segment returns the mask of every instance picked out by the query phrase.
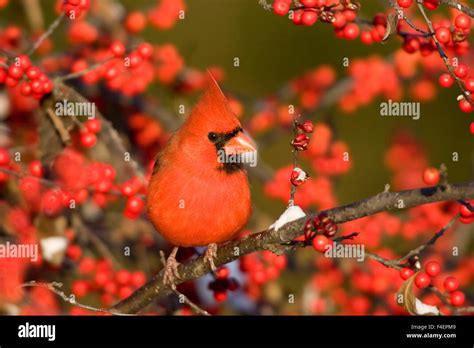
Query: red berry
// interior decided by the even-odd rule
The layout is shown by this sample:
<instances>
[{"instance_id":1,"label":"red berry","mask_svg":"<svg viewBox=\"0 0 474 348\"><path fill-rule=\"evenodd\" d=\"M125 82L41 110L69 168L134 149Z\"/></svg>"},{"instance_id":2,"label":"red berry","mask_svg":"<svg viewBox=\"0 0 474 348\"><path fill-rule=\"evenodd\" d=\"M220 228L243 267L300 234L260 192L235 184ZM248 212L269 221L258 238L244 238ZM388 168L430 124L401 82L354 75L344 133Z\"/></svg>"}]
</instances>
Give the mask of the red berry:
<instances>
[{"instance_id":1,"label":"red berry","mask_svg":"<svg viewBox=\"0 0 474 348\"><path fill-rule=\"evenodd\" d=\"M140 271L136 271L131 274L131 283L133 286L138 288L139 287L143 286L146 282L146 278L144 273Z\"/></svg>"},{"instance_id":2,"label":"red berry","mask_svg":"<svg viewBox=\"0 0 474 348\"><path fill-rule=\"evenodd\" d=\"M466 113L470 113L473 109L473 107L469 101L463 98L459 101L459 104L460 110Z\"/></svg>"},{"instance_id":3,"label":"red berry","mask_svg":"<svg viewBox=\"0 0 474 348\"><path fill-rule=\"evenodd\" d=\"M100 132L101 130L101 121L98 119L90 119L92 120L87 120L84 124L88 131L95 134Z\"/></svg>"},{"instance_id":4,"label":"red berry","mask_svg":"<svg viewBox=\"0 0 474 348\"><path fill-rule=\"evenodd\" d=\"M144 206L144 203L142 199L138 197L134 196L136 197L131 197L127 200L126 205L126 210L127 210L134 214L140 214Z\"/></svg>"},{"instance_id":5,"label":"red berry","mask_svg":"<svg viewBox=\"0 0 474 348\"><path fill-rule=\"evenodd\" d=\"M19 61L19 66L24 70L26 70L31 67L31 62L30 58L26 55L21 55L18 57Z\"/></svg>"},{"instance_id":6,"label":"red berry","mask_svg":"<svg viewBox=\"0 0 474 348\"><path fill-rule=\"evenodd\" d=\"M8 150L3 148L0 148L0 166L5 166L9 164L10 162L10 155Z\"/></svg>"},{"instance_id":7,"label":"red berry","mask_svg":"<svg viewBox=\"0 0 474 348\"><path fill-rule=\"evenodd\" d=\"M454 72L457 77L462 79L468 75L469 69L466 64L461 63L456 67Z\"/></svg>"},{"instance_id":8,"label":"red berry","mask_svg":"<svg viewBox=\"0 0 474 348\"><path fill-rule=\"evenodd\" d=\"M132 33L136 33L141 31L145 28L146 24L146 18L144 14L140 12L136 11L130 13L127 17L125 21L125 27L128 31Z\"/></svg>"},{"instance_id":9,"label":"red berry","mask_svg":"<svg viewBox=\"0 0 474 348\"><path fill-rule=\"evenodd\" d=\"M70 259L74 261L78 261L80 258L82 254L82 250L80 246L76 244L71 244L73 245L68 246L66 253L66 254Z\"/></svg>"},{"instance_id":10,"label":"red berry","mask_svg":"<svg viewBox=\"0 0 474 348\"><path fill-rule=\"evenodd\" d=\"M409 37L407 38L406 38L403 44L403 49L408 53L413 53L417 52L420 48L420 43L418 39L414 37Z\"/></svg>"},{"instance_id":11,"label":"red berry","mask_svg":"<svg viewBox=\"0 0 474 348\"><path fill-rule=\"evenodd\" d=\"M63 208L62 198L60 192L50 189L44 193L41 199L41 207L44 214L48 216L54 216L61 212Z\"/></svg>"},{"instance_id":12,"label":"red berry","mask_svg":"<svg viewBox=\"0 0 474 348\"><path fill-rule=\"evenodd\" d=\"M456 16L455 21L455 26L460 29L466 30L470 28L471 24L471 20L470 17L464 14L460 14Z\"/></svg>"},{"instance_id":13,"label":"red berry","mask_svg":"<svg viewBox=\"0 0 474 348\"><path fill-rule=\"evenodd\" d=\"M121 287L118 294L119 298L122 300L129 297L133 292L133 289L131 287L125 286L126 287Z\"/></svg>"},{"instance_id":14,"label":"red berry","mask_svg":"<svg viewBox=\"0 0 474 348\"><path fill-rule=\"evenodd\" d=\"M147 43L141 43L137 48L137 52L145 59L147 59L151 57L153 53L153 47L151 44Z\"/></svg>"},{"instance_id":15,"label":"red berry","mask_svg":"<svg viewBox=\"0 0 474 348\"><path fill-rule=\"evenodd\" d=\"M409 278L415 273L412 269L408 268L404 268L400 270L400 276L403 280L407 280Z\"/></svg>"},{"instance_id":16,"label":"red berry","mask_svg":"<svg viewBox=\"0 0 474 348\"><path fill-rule=\"evenodd\" d=\"M133 69L139 67L142 63L143 61L142 56L135 52L133 52L129 55L128 60L129 58L129 67Z\"/></svg>"},{"instance_id":17,"label":"red berry","mask_svg":"<svg viewBox=\"0 0 474 348\"><path fill-rule=\"evenodd\" d=\"M119 41L115 41L111 44L110 49L110 50L115 57L121 57L124 55L125 51L125 46Z\"/></svg>"},{"instance_id":18,"label":"red berry","mask_svg":"<svg viewBox=\"0 0 474 348\"><path fill-rule=\"evenodd\" d=\"M302 14L305 12L302 10L298 10L293 13L293 15L292 22L296 25L301 25L302 23Z\"/></svg>"},{"instance_id":19,"label":"red berry","mask_svg":"<svg viewBox=\"0 0 474 348\"><path fill-rule=\"evenodd\" d=\"M439 42L446 44L447 42L448 44L451 39L451 33L449 29L445 27L440 27L435 31L435 35Z\"/></svg>"},{"instance_id":20,"label":"red berry","mask_svg":"<svg viewBox=\"0 0 474 348\"><path fill-rule=\"evenodd\" d=\"M8 75L12 78L16 80L19 80L23 75L23 69L19 66L13 64L9 66L8 71Z\"/></svg>"},{"instance_id":21,"label":"red berry","mask_svg":"<svg viewBox=\"0 0 474 348\"><path fill-rule=\"evenodd\" d=\"M317 22L318 16L316 12L311 10L305 10L302 15L301 17L301 21L303 25L309 26L313 25Z\"/></svg>"},{"instance_id":22,"label":"red berry","mask_svg":"<svg viewBox=\"0 0 474 348\"><path fill-rule=\"evenodd\" d=\"M453 85L454 81L453 77L449 74L447 73L443 73L445 74L440 75L439 79L439 83L442 87L447 88L451 87Z\"/></svg>"},{"instance_id":23,"label":"red berry","mask_svg":"<svg viewBox=\"0 0 474 348\"><path fill-rule=\"evenodd\" d=\"M300 0L301 5L302 5L306 7L317 7L318 5L318 0Z\"/></svg>"},{"instance_id":24,"label":"red berry","mask_svg":"<svg viewBox=\"0 0 474 348\"><path fill-rule=\"evenodd\" d=\"M216 302L222 302L226 300L227 298L227 292L225 291L221 291L219 292L215 292L214 294L214 298Z\"/></svg>"},{"instance_id":25,"label":"red berry","mask_svg":"<svg viewBox=\"0 0 474 348\"><path fill-rule=\"evenodd\" d=\"M423 0L423 4L427 9L431 10L435 10L439 5L439 0Z\"/></svg>"},{"instance_id":26,"label":"red berry","mask_svg":"<svg viewBox=\"0 0 474 348\"><path fill-rule=\"evenodd\" d=\"M131 275L129 271L127 270L119 270L116 274L115 278L116 278L117 283L121 285L128 285L131 279Z\"/></svg>"},{"instance_id":27,"label":"red berry","mask_svg":"<svg viewBox=\"0 0 474 348\"><path fill-rule=\"evenodd\" d=\"M216 277L220 279L226 279L229 275L230 272L228 268L226 267L222 267L217 270L216 271Z\"/></svg>"},{"instance_id":28,"label":"red berry","mask_svg":"<svg viewBox=\"0 0 474 348\"><path fill-rule=\"evenodd\" d=\"M425 170L423 174L423 181L428 185L433 185L433 186L438 184L440 177L440 173L438 169L431 167L430 167L426 169Z\"/></svg>"},{"instance_id":29,"label":"red berry","mask_svg":"<svg viewBox=\"0 0 474 348\"><path fill-rule=\"evenodd\" d=\"M76 281L72 283L71 290L74 295L78 297L82 297L86 295L88 295L87 294L89 290L89 286L87 282L85 281Z\"/></svg>"},{"instance_id":30,"label":"red berry","mask_svg":"<svg viewBox=\"0 0 474 348\"><path fill-rule=\"evenodd\" d=\"M418 288L422 289L427 287L429 286L431 282L431 278L425 273L421 272L422 273L418 273L415 278L415 284Z\"/></svg>"},{"instance_id":31,"label":"red berry","mask_svg":"<svg viewBox=\"0 0 474 348\"><path fill-rule=\"evenodd\" d=\"M80 139L81 145L87 148L91 148L92 147L96 144L97 140L97 138L95 134L88 131L81 131L80 135Z\"/></svg>"},{"instance_id":32,"label":"red berry","mask_svg":"<svg viewBox=\"0 0 474 348\"><path fill-rule=\"evenodd\" d=\"M116 293L118 288L117 284L113 281L108 281L104 286L103 288L105 293L111 294L115 294Z\"/></svg>"},{"instance_id":33,"label":"red berry","mask_svg":"<svg viewBox=\"0 0 474 348\"><path fill-rule=\"evenodd\" d=\"M453 306L458 307L462 306L465 302L465 296L463 292L458 290L453 292L450 295L450 302Z\"/></svg>"},{"instance_id":34,"label":"red berry","mask_svg":"<svg viewBox=\"0 0 474 348\"><path fill-rule=\"evenodd\" d=\"M288 2L284 1L277 1L279 0L275 1L273 5L273 9L274 13L280 16L283 16L287 14L290 8L290 4Z\"/></svg>"},{"instance_id":35,"label":"red berry","mask_svg":"<svg viewBox=\"0 0 474 348\"><path fill-rule=\"evenodd\" d=\"M465 79L464 84L465 87L468 91L473 92L474 92L474 77L469 77Z\"/></svg>"},{"instance_id":36,"label":"red berry","mask_svg":"<svg viewBox=\"0 0 474 348\"><path fill-rule=\"evenodd\" d=\"M317 251L324 253L332 244L332 242L330 239L323 235L317 235L313 240L312 242L313 248Z\"/></svg>"},{"instance_id":37,"label":"red berry","mask_svg":"<svg viewBox=\"0 0 474 348\"><path fill-rule=\"evenodd\" d=\"M15 87L18 83L20 81L10 76L7 76L5 80L5 82L6 86L11 87Z\"/></svg>"},{"instance_id":38,"label":"red berry","mask_svg":"<svg viewBox=\"0 0 474 348\"><path fill-rule=\"evenodd\" d=\"M357 38L360 32L359 26L357 24L353 23L348 23L344 28L344 37L349 40L352 40Z\"/></svg>"},{"instance_id":39,"label":"red berry","mask_svg":"<svg viewBox=\"0 0 474 348\"><path fill-rule=\"evenodd\" d=\"M35 160L29 163L28 169L31 175L37 177L42 177L43 175L43 167L42 163L39 160Z\"/></svg>"},{"instance_id":40,"label":"red berry","mask_svg":"<svg viewBox=\"0 0 474 348\"><path fill-rule=\"evenodd\" d=\"M25 96L30 96L32 92L32 90L31 85L27 82L23 82L20 87L20 93Z\"/></svg>"},{"instance_id":41,"label":"red berry","mask_svg":"<svg viewBox=\"0 0 474 348\"><path fill-rule=\"evenodd\" d=\"M43 83L37 79L30 83L31 88L33 93L38 94L43 94L44 90L43 87Z\"/></svg>"},{"instance_id":42,"label":"red berry","mask_svg":"<svg viewBox=\"0 0 474 348\"><path fill-rule=\"evenodd\" d=\"M26 72L27 77L31 80L34 80L38 78L41 73L41 70L40 72L39 68L33 66L29 68L28 69Z\"/></svg>"},{"instance_id":43,"label":"red berry","mask_svg":"<svg viewBox=\"0 0 474 348\"><path fill-rule=\"evenodd\" d=\"M373 40L371 32L367 31L365 31L361 33L361 40L364 44L368 45L373 43Z\"/></svg>"},{"instance_id":44,"label":"red berry","mask_svg":"<svg viewBox=\"0 0 474 348\"><path fill-rule=\"evenodd\" d=\"M452 292L457 290L459 287L459 282L456 277L450 276L448 276L444 281L443 286L444 284L444 289L448 292Z\"/></svg>"},{"instance_id":45,"label":"red berry","mask_svg":"<svg viewBox=\"0 0 474 348\"><path fill-rule=\"evenodd\" d=\"M464 206L466 205L461 205L459 211L461 216L467 218L469 218L473 216L474 214L474 212L471 212L468 207Z\"/></svg>"},{"instance_id":46,"label":"red berry","mask_svg":"<svg viewBox=\"0 0 474 348\"><path fill-rule=\"evenodd\" d=\"M338 12L334 14L334 20L332 23L332 25L336 28L343 28L346 24L347 22L345 17L342 13Z\"/></svg>"},{"instance_id":47,"label":"red berry","mask_svg":"<svg viewBox=\"0 0 474 348\"><path fill-rule=\"evenodd\" d=\"M399 6L403 8L407 8L411 6L413 4L413 0L397 0Z\"/></svg>"},{"instance_id":48,"label":"red berry","mask_svg":"<svg viewBox=\"0 0 474 348\"><path fill-rule=\"evenodd\" d=\"M46 80L48 81L43 82L43 87L42 85L43 91L43 93L46 94L50 93L53 89L53 84L50 80Z\"/></svg>"},{"instance_id":49,"label":"red berry","mask_svg":"<svg viewBox=\"0 0 474 348\"><path fill-rule=\"evenodd\" d=\"M425 266L425 271L429 276L434 277L438 275L440 273L441 269L439 262L435 261L429 261Z\"/></svg>"},{"instance_id":50,"label":"red berry","mask_svg":"<svg viewBox=\"0 0 474 348\"><path fill-rule=\"evenodd\" d=\"M80 262L78 268L80 274L87 274L93 272L95 267L95 262L92 258L84 257Z\"/></svg>"},{"instance_id":51,"label":"red berry","mask_svg":"<svg viewBox=\"0 0 474 348\"><path fill-rule=\"evenodd\" d=\"M96 276L95 274L94 280L95 284L100 287L104 286L109 280L110 279L108 273L104 271L97 271Z\"/></svg>"}]
</instances>

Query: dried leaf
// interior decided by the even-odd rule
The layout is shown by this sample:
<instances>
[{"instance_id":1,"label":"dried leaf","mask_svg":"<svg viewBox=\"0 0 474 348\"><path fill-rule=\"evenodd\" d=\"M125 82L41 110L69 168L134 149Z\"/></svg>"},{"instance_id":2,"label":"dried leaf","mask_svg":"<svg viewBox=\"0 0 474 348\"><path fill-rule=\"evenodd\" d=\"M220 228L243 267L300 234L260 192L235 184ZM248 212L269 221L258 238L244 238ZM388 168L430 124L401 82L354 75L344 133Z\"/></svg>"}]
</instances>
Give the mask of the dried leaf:
<instances>
[{"instance_id":1,"label":"dried leaf","mask_svg":"<svg viewBox=\"0 0 474 348\"><path fill-rule=\"evenodd\" d=\"M416 273L406 280L402 285L396 295L396 300L399 305L403 307L412 315L417 315L416 306L416 298L413 291L413 287L415 278L418 273Z\"/></svg>"},{"instance_id":2,"label":"dried leaf","mask_svg":"<svg viewBox=\"0 0 474 348\"><path fill-rule=\"evenodd\" d=\"M399 18L397 14L398 13L393 12L388 15L387 22L386 30L384 36L382 40L382 42L384 42L390 38L396 31Z\"/></svg>"}]
</instances>

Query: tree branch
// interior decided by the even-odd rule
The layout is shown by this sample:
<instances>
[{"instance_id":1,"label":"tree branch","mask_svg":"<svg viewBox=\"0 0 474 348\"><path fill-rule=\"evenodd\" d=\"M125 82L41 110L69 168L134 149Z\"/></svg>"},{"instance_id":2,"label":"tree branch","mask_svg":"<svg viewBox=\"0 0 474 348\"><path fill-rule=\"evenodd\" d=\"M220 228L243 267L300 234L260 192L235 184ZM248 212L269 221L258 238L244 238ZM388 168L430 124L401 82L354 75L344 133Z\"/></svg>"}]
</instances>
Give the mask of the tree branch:
<instances>
[{"instance_id":1,"label":"tree branch","mask_svg":"<svg viewBox=\"0 0 474 348\"><path fill-rule=\"evenodd\" d=\"M383 192L369 198L343 206L324 211L336 223L342 223L378 213L384 211L404 209L435 202L468 199L474 197L474 182L466 184L447 185L394 192ZM238 240L230 242L222 246L218 251L214 262L217 267L235 260L244 255L263 250L269 250L286 244L303 233L303 228L307 219L318 215L313 214L287 224L278 230L268 230L250 235ZM155 300L170 294L173 290L168 286L164 285L162 271L136 291L129 297L113 306L112 310L124 313L137 313ZM201 257L181 265L177 270L181 276L177 284L203 276L211 271L209 264Z\"/></svg>"}]
</instances>

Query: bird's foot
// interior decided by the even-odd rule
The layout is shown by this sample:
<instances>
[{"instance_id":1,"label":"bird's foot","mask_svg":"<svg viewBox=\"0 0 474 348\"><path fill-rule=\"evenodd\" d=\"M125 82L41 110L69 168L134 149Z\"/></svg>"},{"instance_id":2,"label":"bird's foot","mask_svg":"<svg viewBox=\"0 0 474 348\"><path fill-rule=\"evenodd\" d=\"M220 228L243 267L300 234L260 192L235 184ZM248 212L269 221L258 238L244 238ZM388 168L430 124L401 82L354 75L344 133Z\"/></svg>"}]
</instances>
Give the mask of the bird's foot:
<instances>
[{"instance_id":1,"label":"bird's foot","mask_svg":"<svg viewBox=\"0 0 474 348\"><path fill-rule=\"evenodd\" d=\"M176 255L179 247L175 247L172 251L169 257L166 260L163 251L160 251L162 262L164 266L163 283L170 286L174 291L176 288L176 280L181 278L178 271L178 267L180 264L176 259Z\"/></svg>"},{"instance_id":2,"label":"bird's foot","mask_svg":"<svg viewBox=\"0 0 474 348\"><path fill-rule=\"evenodd\" d=\"M209 263L210 266L213 272L215 272L217 268L215 265L214 260L217 256L217 244L213 243L211 244L209 244L207 249L204 255L204 261Z\"/></svg>"}]
</instances>

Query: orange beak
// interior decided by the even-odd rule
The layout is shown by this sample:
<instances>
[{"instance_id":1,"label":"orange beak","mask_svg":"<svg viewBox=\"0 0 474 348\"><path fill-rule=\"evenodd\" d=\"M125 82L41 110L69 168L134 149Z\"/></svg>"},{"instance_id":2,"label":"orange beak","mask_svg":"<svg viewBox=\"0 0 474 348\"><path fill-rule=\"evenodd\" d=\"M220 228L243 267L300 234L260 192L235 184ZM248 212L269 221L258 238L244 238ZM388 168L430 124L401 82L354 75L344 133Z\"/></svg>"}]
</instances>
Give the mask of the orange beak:
<instances>
[{"instance_id":1,"label":"orange beak","mask_svg":"<svg viewBox=\"0 0 474 348\"><path fill-rule=\"evenodd\" d=\"M256 146L252 139L244 133L240 132L239 134L228 141L224 147L225 154L228 156L231 155L238 155L249 152L256 152Z\"/></svg>"}]
</instances>

